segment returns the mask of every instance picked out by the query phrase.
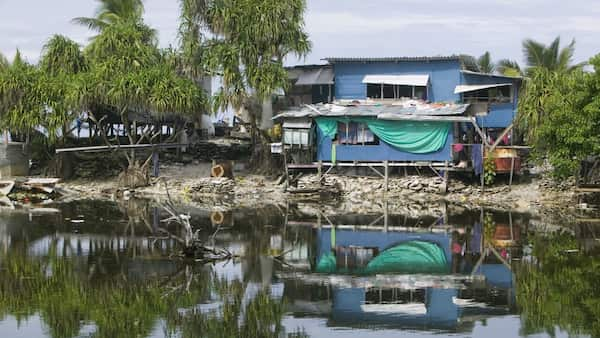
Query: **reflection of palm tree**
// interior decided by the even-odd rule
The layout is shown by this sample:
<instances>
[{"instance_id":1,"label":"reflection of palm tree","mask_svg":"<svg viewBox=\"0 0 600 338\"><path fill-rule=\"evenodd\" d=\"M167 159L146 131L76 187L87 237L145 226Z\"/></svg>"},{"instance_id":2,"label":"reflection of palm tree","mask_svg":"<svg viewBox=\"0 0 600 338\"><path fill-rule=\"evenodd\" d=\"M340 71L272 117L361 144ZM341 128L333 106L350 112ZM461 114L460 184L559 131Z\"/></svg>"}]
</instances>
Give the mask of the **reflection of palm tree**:
<instances>
[{"instance_id":1,"label":"reflection of palm tree","mask_svg":"<svg viewBox=\"0 0 600 338\"><path fill-rule=\"evenodd\" d=\"M127 21L131 20L136 21L141 20L144 9L142 0L98 0L100 4L96 11L96 17L78 17L71 20L75 23L85 26L94 31L100 32L108 26L120 21Z\"/></svg>"}]
</instances>

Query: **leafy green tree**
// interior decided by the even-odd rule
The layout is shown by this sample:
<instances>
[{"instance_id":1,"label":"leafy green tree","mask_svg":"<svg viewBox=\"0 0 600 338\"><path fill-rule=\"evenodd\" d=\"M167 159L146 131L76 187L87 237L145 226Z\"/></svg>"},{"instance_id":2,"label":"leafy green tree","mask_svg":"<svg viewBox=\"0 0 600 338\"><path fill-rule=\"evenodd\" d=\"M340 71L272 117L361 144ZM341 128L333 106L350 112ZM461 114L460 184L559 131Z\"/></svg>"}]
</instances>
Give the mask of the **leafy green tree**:
<instances>
[{"instance_id":1,"label":"leafy green tree","mask_svg":"<svg viewBox=\"0 0 600 338\"><path fill-rule=\"evenodd\" d=\"M33 126L43 125L44 109L43 104L44 84L41 80L39 69L35 66L30 64L23 59L18 49L13 62L0 73L0 107L2 111L0 122L2 129L25 133L29 131Z\"/></svg>"},{"instance_id":2,"label":"leafy green tree","mask_svg":"<svg viewBox=\"0 0 600 338\"><path fill-rule=\"evenodd\" d=\"M45 44L39 64L41 79L44 83L42 100L46 111L42 125L49 133L50 139L53 140L57 137L57 131L61 131L62 141L72 132L73 123L81 114L76 104L72 102L70 94L73 89L73 85L81 73L88 71L88 66L80 47L77 43L64 36L59 35L55 35Z\"/></svg>"},{"instance_id":3,"label":"leafy green tree","mask_svg":"<svg viewBox=\"0 0 600 338\"><path fill-rule=\"evenodd\" d=\"M261 101L270 100L272 94L278 89L285 88L288 83L287 74L283 66L284 58L289 55L305 56L310 50L311 45L304 29L304 13L306 6L305 0L280 1L276 0L235 0L233 1L206 1L205 5L198 8L201 12L197 16L210 30L214 37L206 41L206 56L205 63L211 72L222 75L223 87L214 99L214 106L224 108L231 106L237 109L249 105L250 97L255 96ZM272 125L271 116L263 114L261 127L268 128Z\"/></svg>"},{"instance_id":4,"label":"leafy green tree","mask_svg":"<svg viewBox=\"0 0 600 338\"><path fill-rule=\"evenodd\" d=\"M96 0L100 3L96 11L95 17L77 17L72 20L74 23L85 26L94 31L100 32L112 24L124 21L141 21L144 10L143 1L141 0Z\"/></svg>"},{"instance_id":5,"label":"leafy green tree","mask_svg":"<svg viewBox=\"0 0 600 338\"><path fill-rule=\"evenodd\" d=\"M597 130L600 126L600 102L598 98L600 94L600 57L596 56L589 61L595 68L595 72L587 73L580 70L575 70L568 72L553 71L545 68L536 68L530 71L530 75L526 83L526 95L522 96L519 103L519 122L523 130L527 130L528 140L534 147L535 151L540 157L547 156L557 175L561 177L572 175L582 159L588 156L600 153L600 135Z\"/></svg>"},{"instance_id":6,"label":"leafy green tree","mask_svg":"<svg viewBox=\"0 0 600 338\"><path fill-rule=\"evenodd\" d=\"M153 35L143 23L130 21L114 23L104 29L85 50L90 70L79 77L73 98L83 110L88 110L92 119L98 123L102 122L97 118L98 107L107 108L117 114L125 128L125 132L130 144L138 144L144 141L152 141L160 131L154 131L154 134L144 134L139 137L135 127L135 114L147 114L158 118L168 114L175 114L179 115L192 114L201 110L205 103L204 93L193 81L179 76L163 52L157 48ZM147 169L150 157L142 165L136 159L135 154L132 150L127 156L128 166L124 177L138 177L125 185L144 185L148 182ZM103 138L108 145L112 144L104 131Z\"/></svg>"}]
</instances>

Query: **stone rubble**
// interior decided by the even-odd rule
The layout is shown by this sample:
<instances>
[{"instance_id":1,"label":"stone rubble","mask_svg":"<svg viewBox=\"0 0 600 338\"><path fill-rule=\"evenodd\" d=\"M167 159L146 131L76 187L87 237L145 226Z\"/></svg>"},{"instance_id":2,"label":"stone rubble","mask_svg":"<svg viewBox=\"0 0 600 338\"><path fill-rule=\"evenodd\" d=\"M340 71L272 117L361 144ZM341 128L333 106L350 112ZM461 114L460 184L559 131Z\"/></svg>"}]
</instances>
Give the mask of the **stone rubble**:
<instances>
[{"instance_id":1,"label":"stone rubble","mask_svg":"<svg viewBox=\"0 0 600 338\"><path fill-rule=\"evenodd\" d=\"M200 194L209 194L226 195L234 193L235 185L235 181L231 179L227 178L202 178L195 181L191 184L187 186L188 191L193 194L195 193Z\"/></svg>"}]
</instances>

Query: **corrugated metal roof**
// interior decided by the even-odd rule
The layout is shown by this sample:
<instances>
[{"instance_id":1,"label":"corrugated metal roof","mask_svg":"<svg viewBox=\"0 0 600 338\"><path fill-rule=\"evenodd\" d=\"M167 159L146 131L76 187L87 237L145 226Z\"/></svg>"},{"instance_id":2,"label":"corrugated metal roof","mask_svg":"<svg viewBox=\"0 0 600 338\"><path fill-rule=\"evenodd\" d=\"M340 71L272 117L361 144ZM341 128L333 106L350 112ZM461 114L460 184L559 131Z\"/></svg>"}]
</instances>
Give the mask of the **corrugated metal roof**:
<instances>
[{"instance_id":1,"label":"corrugated metal roof","mask_svg":"<svg viewBox=\"0 0 600 338\"><path fill-rule=\"evenodd\" d=\"M427 86L429 81L429 74L399 75L374 75L369 74L363 78L362 83L379 84L399 85L412 86Z\"/></svg>"},{"instance_id":2,"label":"corrugated metal roof","mask_svg":"<svg viewBox=\"0 0 600 338\"><path fill-rule=\"evenodd\" d=\"M397 62L432 61L458 61L461 59L460 56L455 55L451 56L433 56L411 57L329 57L322 59L331 63L342 62Z\"/></svg>"},{"instance_id":3,"label":"corrugated metal roof","mask_svg":"<svg viewBox=\"0 0 600 338\"><path fill-rule=\"evenodd\" d=\"M277 115L273 119L310 117L325 116L337 117L348 116L366 116L375 117L384 116L388 117L395 116L455 116L464 114L470 104L448 104L444 105L434 104L423 104L416 106L391 105L373 104L353 105L319 104L317 105L306 105L302 107L292 108Z\"/></svg>"}]
</instances>

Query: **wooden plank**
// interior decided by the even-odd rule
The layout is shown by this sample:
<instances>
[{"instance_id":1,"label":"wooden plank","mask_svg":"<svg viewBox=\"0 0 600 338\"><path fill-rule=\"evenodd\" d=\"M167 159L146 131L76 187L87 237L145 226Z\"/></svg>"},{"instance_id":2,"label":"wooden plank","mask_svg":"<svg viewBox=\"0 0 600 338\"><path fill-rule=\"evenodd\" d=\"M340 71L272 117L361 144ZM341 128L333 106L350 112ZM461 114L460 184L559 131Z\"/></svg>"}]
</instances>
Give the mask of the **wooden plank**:
<instances>
[{"instance_id":1,"label":"wooden plank","mask_svg":"<svg viewBox=\"0 0 600 338\"><path fill-rule=\"evenodd\" d=\"M185 146L189 146L189 144L137 144L133 145L126 145L96 146L78 147L66 148L62 148L56 149L56 153L75 152L97 152L110 151L122 149L135 149L158 148L179 148Z\"/></svg>"},{"instance_id":2,"label":"wooden plank","mask_svg":"<svg viewBox=\"0 0 600 338\"><path fill-rule=\"evenodd\" d=\"M318 169L319 167L318 165L312 164L289 164L287 165L288 169Z\"/></svg>"},{"instance_id":3,"label":"wooden plank","mask_svg":"<svg viewBox=\"0 0 600 338\"><path fill-rule=\"evenodd\" d=\"M24 184L32 185L41 184L56 184L60 182L60 179L58 178L31 178L24 182Z\"/></svg>"}]
</instances>

